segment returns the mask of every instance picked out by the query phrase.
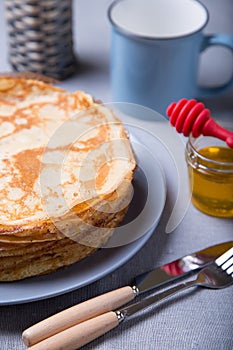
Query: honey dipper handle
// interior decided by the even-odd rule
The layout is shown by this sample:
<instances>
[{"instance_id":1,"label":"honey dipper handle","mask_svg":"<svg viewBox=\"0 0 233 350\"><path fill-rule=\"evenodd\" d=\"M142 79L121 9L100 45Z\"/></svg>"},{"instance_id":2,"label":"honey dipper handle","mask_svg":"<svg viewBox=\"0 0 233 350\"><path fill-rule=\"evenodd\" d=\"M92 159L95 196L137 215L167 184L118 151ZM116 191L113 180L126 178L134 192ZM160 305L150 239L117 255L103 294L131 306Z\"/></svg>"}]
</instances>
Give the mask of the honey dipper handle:
<instances>
[{"instance_id":1,"label":"honey dipper handle","mask_svg":"<svg viewBox=\"0 0 233 350\"><path fill-rule=\"evenodd\" d=\"M79 348L97 338L103 334L119 325L119 321L116 313L110 310L110 312L100 315L92 319L88 320L70 328L63 331L32 346L27 349L30 350L75 350Z\"/></svg>"},{"instance_id":2,"label":"honey dipper handle","mask_svg":"<svg viewBox=\"0 0 233 350\"><path fill-rule=\"evenodd\" d=\"M99 315L118 308L128 302L134 299L135 295L134 291L131 286L127 286L101 295L83 302L65 310L54 315L38 323L25 330L22 335L22 339L26 346L31 346L66 329Z\"/></svg>"},{"instance_id":3,"label":"honey dipper handle","mask_svg":"<svg viewBox=\"0 0 233 350\"><path fill-rule=\"evenodd\" d=\"M232 148L233 146L233 132L230 131L222 127L213 120L215 119L210 118L205 124L203 128L202 132L204 136L213 136L218 138L224 141L226 141L227 145Z\"/></svg>"}]
</instances>

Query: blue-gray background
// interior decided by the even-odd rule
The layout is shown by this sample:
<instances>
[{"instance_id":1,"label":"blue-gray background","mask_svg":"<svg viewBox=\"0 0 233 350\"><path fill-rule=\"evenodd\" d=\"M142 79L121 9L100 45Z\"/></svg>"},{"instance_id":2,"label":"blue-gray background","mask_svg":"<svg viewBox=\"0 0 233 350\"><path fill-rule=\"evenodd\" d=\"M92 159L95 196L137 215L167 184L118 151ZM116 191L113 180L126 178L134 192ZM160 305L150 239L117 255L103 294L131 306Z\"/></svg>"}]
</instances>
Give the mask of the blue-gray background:
<instances>
[{"instance_id":1,"label":"blue-gray background","mask_svg":"<svg viewBox=\"0 0 233 350\"><path fill-rule=\"evenodd\" d=\"M198 290L186 293L128 322L89 345L84 349L108 350L112 349L153 350L166 350L170 349L183 350L197 349L202 350L233 350L233 289L229 288L221 291ZM0 307L0 350L25 349L20 338L22 330L26 327L52 314L83 300L109 290L129 283L133 276L154 266L158 266L197 249L200 249L212 244L233 239L233 227L232 220L223 220L209 217L197 211L191 205L183 221L173 233L168 235L163 232L166 224L167 205L165 209L161 222L154 235L138 254L112 274L75 292L54 298L29 304ZM111 92L109 78L109 61L110 29L107 18L106 12L111 0L74 0L74 20L75 50L79 57L81 64L79 73L62 84L66 88L71 91L78 89L84 90L105 102L111 102ZM212 48L203 56L199 79L202 84L213 84L225 81L233 71L233 56L226 49ZM224 32L233 35L233 0L203 0L210 13L210 20L205 32ZM219 119L233 120L233 89L223 96L206 101L206 105L211 108L214 116ZM10 67L7 62L7 41L4 14L4 1L0 0L0 71L9 71Z\"/></svg>"}]
</instances>

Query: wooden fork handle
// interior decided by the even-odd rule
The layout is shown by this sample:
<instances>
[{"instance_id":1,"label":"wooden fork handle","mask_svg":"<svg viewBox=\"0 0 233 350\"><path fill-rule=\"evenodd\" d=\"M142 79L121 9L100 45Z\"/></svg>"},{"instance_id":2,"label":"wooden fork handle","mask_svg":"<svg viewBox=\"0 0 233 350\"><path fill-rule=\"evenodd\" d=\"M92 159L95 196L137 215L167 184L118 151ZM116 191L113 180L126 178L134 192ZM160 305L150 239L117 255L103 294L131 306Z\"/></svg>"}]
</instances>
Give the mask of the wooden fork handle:
<instances>
[{"instance_id":1,"label":"wooden fork handle","mask_svg":"<svg viewBox=\"0 0 233 350\"><path fill-rule=\"evenodd\" d=\"M118 318L115 312L111 311L110 312L100 315L94 318L81 323L68 329L67 329L28 348L28 350L75 350L79 348L97 338L103 334L118 326L119 322Z\"/></svg>"},{"instance_id":2,"label":"wooden fork handle","mask_svg":"<svg viewBox=\"0 0 233 350\"><path fill-rule=\"evenodd\" d=\"M38 323L25 330L22 335L22 339L26 346L31 346L64 330L85 321L102 314L116 309L130 301L134 299L135 295L134 291L131 286L127 286L101 295L83 302L65 310L54 315Z\"/></svg>"}]
</instances>

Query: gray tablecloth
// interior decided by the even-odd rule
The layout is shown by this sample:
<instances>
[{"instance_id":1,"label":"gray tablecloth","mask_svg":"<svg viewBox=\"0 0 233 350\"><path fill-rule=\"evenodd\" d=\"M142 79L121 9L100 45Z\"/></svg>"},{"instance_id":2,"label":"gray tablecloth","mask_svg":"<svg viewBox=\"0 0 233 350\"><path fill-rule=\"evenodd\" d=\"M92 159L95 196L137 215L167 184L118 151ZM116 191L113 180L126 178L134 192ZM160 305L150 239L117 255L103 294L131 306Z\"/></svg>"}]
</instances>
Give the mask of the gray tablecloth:
<instances>
[{"instance_id":1,"label":"gray tablecloth","mask_svg":"<svg viewBox=\"0 0 233 350\"><path fill-rule=\"evenodd\" d=\"M170 210L169 193L168 199L160 222L153 235L140 251L122 266L112 273L97 281L76 291L57 297L30 303L0 307L0 350L20 350L25 348L21 340L22 330L46 317L84 300L115 288L129 284L133 276L159 265L169 262L183 255L210 245L233 239L233 221L206 216L198 211L191 204L182 222L171 235L164 232ZM125 322L117 328L85 347L85 349L105 349L166 350L170 349L185 350L197 349L202 350L233 350L233 287L219 291L203 289L189 290L141 313ZM108 67L109 37L110 28L107 22L106 13L107 8L111 1L107 0L96 1L86 0L75 1L74 5L75 35L75 44L82 66L78 75L66 81L61 85L70 90L82 89L107 102L111 101ZM209 1L203 1L208 7L212 16L208 29L228 32L233 34L232 22L233 10L232 0L223 0L220 5L217 0ZM206 102L216 116L227 119L233 118L233 90L224 96ZM0 9L1 38L0 47L1 58L0 63L0 70L5 71L10 69L7 62L7 48L5 26L5 22L3 18L3 0L0 0ZM226 74L226 70L230 71L230 65L226 62L220 70L220 75ZM207 68L203 71L200 79L204 80L212 75Z\"/></svg>"}]
</instances>

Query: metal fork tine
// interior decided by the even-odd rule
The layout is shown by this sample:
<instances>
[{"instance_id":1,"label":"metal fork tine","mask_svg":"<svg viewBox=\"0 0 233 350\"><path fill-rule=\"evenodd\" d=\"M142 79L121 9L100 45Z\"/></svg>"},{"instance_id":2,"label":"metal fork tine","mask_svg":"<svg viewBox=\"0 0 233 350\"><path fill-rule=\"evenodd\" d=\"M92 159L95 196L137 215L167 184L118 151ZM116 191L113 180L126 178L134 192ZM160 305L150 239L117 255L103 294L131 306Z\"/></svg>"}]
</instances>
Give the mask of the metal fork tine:
<instances>
[{"instance_id":1,"label":"metal fork tine","mask_svg":"<svg viewBox=\"0 0 233 350\"><path fill-rule=\"evenodd\" d=\"M229 259L233 256L233 247L230 249L218 258L215 260L216 264L220 267L222 265Z\"/></svg>"},{"instance_id":2,"label":"metal fork tine","mask_svg":"<svg viewBox=\"0 0 233 350\"><path fill-rule=\"evenodd\" d=\"M225 270L233 264L233 257L231 258L224 263L221 267L224 271Z\"/></svg>"},{"instance_id":3,"label":"metal fork tine","mask_svg":"<svg viewBox=\"0 0 233 350\"><path fill-rule=\"evenodd\" d=\"M233 265L229 267L226 271L228 275L232 274L232 278L233 276Z\"/></svg>"}]
</instances>

